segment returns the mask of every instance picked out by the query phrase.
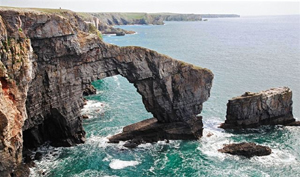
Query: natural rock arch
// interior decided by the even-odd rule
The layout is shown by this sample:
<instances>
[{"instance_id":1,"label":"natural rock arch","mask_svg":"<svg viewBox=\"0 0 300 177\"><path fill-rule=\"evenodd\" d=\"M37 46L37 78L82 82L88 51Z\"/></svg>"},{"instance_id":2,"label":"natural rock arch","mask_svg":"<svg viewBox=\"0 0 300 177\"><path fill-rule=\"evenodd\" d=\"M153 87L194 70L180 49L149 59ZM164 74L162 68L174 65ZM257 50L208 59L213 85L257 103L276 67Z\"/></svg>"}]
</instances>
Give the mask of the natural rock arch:
<instances>
[{"instance_id":1,"label":"natural rock arch","mask_svg":"<svg viewBox=\"0 0 300 177\"><path fill-rule=\"evenodd\" d=\"M145 107L161 124L174 123L179 122L189 128L196 137L202 134L202 127L197 125L198 120L196 116L202 109L202 103L208 99L212 85L213 73L207 69L196 67L160 54L151 50L139 47L120 47L104 43L97 35L89 33L90 26L75 14L70 12L65 12L65 18L59 15L43 13L28 10L24 11L18 10L5 9L0 11L1 66L0 70L1 82L8 82L8 89L14 101L8 101L14 105L13 110L4 115L3 119L8 120L10 125L18 124L17 129L12 129L6 126L5 130L6 134L13 134L12 138L1 134L3 144L1 144L2 151L0 155L5 156L8 163L0 164L0 169L8 169L0 172L3 176L21 162L20 158L22 153L22 128L24 134L23 138L25 147L35 147L50 139L55 146L70 146L85 141L85 133L82 127L82 119L80 115L80 110L83 106L83 91L92 81L119 74L127 78L137 89L142 96ZM12 142L9 148L6 143ZM0 97L1 101L8 98Z\"/></svg>"},{"instance_id":2,"label":"natural rock arch","mask_svg":"<svg viewBox=\"0 0 300 177\"><path fill-rule=\"evenodd\" d=\"M139 47L118 47L113 45L105 44L96 37L90 42L98 45L83 51L79 55L70 57L69 54L58 58L53 58L46 63L46 66L38 65L38 71L44 74L42 81L34 79L32 85L29 90L28 95L27 107L29 118L25 124L37 118L32 110L31 105L37 106L33 102L38 99L40 103L50 103L49 109L42 112L50 112L45 118L51 117L51 124L59 126L68 124L61 122L62 117L69 117L69 113L62 113L70 107L73 109L79 110L79 108L73 108L72 105L63 106L64 104L52 101L65 100L64 103L78 103L77 106L82 107L82 98L81 94L86 85L91 84L92 81L116 75L121 75L136 87L138 92L142 97L146 110L152 113L155 118L161 123L180 122L188 122L196 119L196 115L200 113L202 109L202 103L208 99L212 82L213 75L209 70L196 67L177 60L175 60L151 50ZM39 51L40 55L44 54L43 49L49 49L58 42L56 37L54 41L40 43L40 40L31 40L34 50ZM43 93L37 96L35 90L39 88ZM202 131L202 127L197 127L194 132ZM69 51L73 46L64 45L69 48L64 51ZM56 98L67 93L63 99ZM51 128L57 132L58 127ZM66 38L72 38L77 36L67 36ZM42 131L45 131L45 127L41 127ZM88 42L84 46L90 46ZM58 121L53 117L59 117ZM42 104L41 107L45 108L46 106ZM60 137L54 136L55 140ZM44 117L42 114L37 117ZM65 141L71 144L70 140ZM43 59L43 56L37 57ZM55 108L54 105L60 105ZM62 135L65 133L58 133ZM66 41L72 40L68 39Z\"/></svg>"}]
</instances>

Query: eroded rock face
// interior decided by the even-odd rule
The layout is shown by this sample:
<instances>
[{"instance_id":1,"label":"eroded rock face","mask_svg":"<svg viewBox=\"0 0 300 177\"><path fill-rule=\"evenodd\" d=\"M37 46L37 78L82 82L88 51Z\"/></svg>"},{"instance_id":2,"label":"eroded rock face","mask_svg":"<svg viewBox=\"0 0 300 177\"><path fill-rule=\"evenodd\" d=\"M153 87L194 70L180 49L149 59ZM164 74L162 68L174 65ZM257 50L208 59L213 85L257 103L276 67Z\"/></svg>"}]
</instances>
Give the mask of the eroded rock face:
<instances>
[{"instance_id":1,"label":"eroded rock face","mask_svg":"<svg viewBox=\"0 0 300 177\"><path fill-rule=\"evenodd\" d=\"M261 125L270 125L283 124L283 125L291 123L295 121L293 117L292 110L292 91L286 87L281 88L274 88L264 91L257 93L253 93L247 92L243 95L238 97L233 98L228 102L227 107L227 112L226 119L225 123L221 125L221 128L240 128L255 127Z\"/></svg>"},{"instance_id":2,"label":"eroded rock face","mask_svg":"<svg viewBox=\"0 0 300 177\"><path fill-rule=\"evenodd\" d=\"M225 145L223 148L218 150L219 152L232 154L233 155L239 155L244 156L248 158L255 156L263 156L270 155L272 151L271 150L269 147L265 146L257 145L254 143L249 143L243 142L245 143L231 144Z\"/></svg>"},{"instance_id":3,"label":"eroded rock face","mask_svg":"<svg viewBox=\"0 0 300 177\"><path fill-rule=\"evenodd\" d=\"M0 9L1 25L0 29L1 43L9 42L10 49L4 53L5 47L1 46L1 61L3 65L1 79L2 91L0 89L1 109L5 108L6 112L1 110L1 142L7 142L13 140L14 151L9 150L10 144L2 143L0 148L2 157L8 154L5 163L1 157L0 171L8 172L16 166L20 161L22 145L22 127L24 132L24 146L28 148L36 147L47 141L51 141L54 146L71 146L85 141L85 133L82 127L82 118L79 111L83 106L83 91L90 85L92 81L116 75L121 75L127 78L137 89L142 96L145 107L156 118L158 123L183 124L195 138L202 135L202 128L196 115L202 111L202 103L209 98L213 75L211 71L182 62L148 49L137 47L120 47L104 43L97 35L89 33L89 26L77 17L66 14L62 16L29 10ZM17 50L24 56L18 65L18 54ZM9 81L5 72L14 77ZM15 102L11 98L10 93L14 94ZM10 41L18 41L13 43Z\"/></svg>"},{"instance_id":4,"label":"eroded rock face","mask_svg":"<svg viewBox=\"0 0 300 177\"><path fill-rule=\"evenodd\" d=\"M25 105L29 83L32 78L31 73L32 63L31 65L32 51L30 40L22 37L21 31L18 31L20 38L17 40L8 37L7 26L0 15L0 176L9 176L14 167L22 161L22 150L23 144L22 127L27 116Z\"/></svg>"}]
</instances>

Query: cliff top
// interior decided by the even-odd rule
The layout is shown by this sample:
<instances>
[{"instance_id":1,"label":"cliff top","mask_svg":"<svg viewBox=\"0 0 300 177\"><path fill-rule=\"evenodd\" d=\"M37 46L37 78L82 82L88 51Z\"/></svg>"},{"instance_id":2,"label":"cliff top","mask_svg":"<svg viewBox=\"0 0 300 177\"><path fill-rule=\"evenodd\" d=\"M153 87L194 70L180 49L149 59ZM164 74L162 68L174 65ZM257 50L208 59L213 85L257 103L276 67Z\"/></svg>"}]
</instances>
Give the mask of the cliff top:
<instances>
[{"instance_id":1,"label":"cliff top","mask_svg":"<svg viewBox=\"0 0 300 177\"><path fill-rule=\"evenodd\" d=\"M234 97L230 100L237 100L247 98L253 98L253 97L265 95L266 96L270 96L282 93L290 92L290 89L287 87L279 87L277 88L273 88L263 91L257 93L251 92L246 92L242 95L240 96Z\"/></svg>"}]
</instances>

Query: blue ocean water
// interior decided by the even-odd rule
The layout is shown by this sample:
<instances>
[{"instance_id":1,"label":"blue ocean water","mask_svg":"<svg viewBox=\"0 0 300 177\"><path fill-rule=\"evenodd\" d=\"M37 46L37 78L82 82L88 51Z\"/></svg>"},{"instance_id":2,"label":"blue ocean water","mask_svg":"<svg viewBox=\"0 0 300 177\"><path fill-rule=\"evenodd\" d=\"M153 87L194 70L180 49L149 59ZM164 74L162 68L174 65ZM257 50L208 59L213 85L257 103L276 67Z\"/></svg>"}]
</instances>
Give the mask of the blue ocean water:
<instances>
[{"instance_id":1,"label":"blue ocean water","mask_svg":"<svg viewBox=\"0 0 300 177\"><path fill-rule=\"evenodd\" d=\"M84 121L84 127L87 133L87 143L69 148L42 147L38 150L45 154L41 161L36 161L36 167L31 169L32 176L42 176L43 171L48 176L203 176L300 176L300 151L299 128L295 127L270 126L238 132L219 129L218 125L225 120L227 99L240 95L247 91L255 92L268 89L272 87L288 86L293 90L294 112L295 118L300 118L300 20L299 16L270 16L210 19L205 22L167 22L162 26L121 26L121 28L136 31L137 34L120 37L114 36L104 36L104 41L121 46L135 45L149 48L178 59L203 67L211 69L215 76L212 89L211 96L204 104L202 113L204 124L204 135L199 141L170 141L170 143L160 142L153 144L144 144L133 150L125 148L120 144L107 144L107 137L120 132L124 126L152 117L144 108L141 97L127 80L119 76L103 79L93 83L97 90L97 95L86 97L90 100L83 110L83 114L90 114L90 119ZM243 142L253 142L268 146L272 149L272 155L263 157L255 157L250 159L219 153L218 149L222 148L223 144Z\"/></svg>"}]
</instances>

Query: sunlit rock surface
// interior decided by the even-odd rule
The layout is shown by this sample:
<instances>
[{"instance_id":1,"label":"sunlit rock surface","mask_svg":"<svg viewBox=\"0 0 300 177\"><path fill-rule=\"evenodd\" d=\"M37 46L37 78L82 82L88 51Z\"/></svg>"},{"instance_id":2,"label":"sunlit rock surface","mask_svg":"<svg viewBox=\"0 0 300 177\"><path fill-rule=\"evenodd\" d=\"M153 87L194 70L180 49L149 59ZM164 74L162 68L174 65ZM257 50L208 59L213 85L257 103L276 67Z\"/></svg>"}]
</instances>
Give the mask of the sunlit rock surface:
<instances>
[{"instance_id":1,"label":"sunlit rock surface","mask_svg":"<svg viewBox=\"0 0 300 177\"><path fill-rule=\"evenodd\" d=\"M228 101L227 108L227 112L226 119L225 123L221 125L221 128L227 129L234 128L239 128L256 127L260 125L270 125L283 124L281 125L289 124L295 121L292 112L292 91L286 87L280 88L274 88L264 91L257 93L253 93L247 92L239 97L235 97Z\"/></svg>"}]
</instances>

